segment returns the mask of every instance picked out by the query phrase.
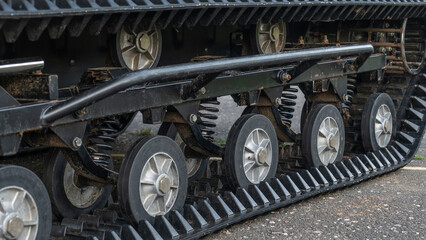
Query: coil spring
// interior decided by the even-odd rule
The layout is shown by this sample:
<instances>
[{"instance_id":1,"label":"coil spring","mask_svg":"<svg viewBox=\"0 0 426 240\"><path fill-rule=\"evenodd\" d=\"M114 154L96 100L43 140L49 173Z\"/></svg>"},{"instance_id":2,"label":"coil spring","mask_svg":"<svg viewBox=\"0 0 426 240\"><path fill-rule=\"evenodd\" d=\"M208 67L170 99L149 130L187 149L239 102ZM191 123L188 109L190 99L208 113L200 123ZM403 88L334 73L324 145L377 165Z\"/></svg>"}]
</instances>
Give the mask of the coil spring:
<instances>
[{"instance_id":1,"label":"coil spring","mask_svg":"<svg viewBox=\"0 0 426 240\"><path fill-rule=\"evenodd\" d=\"M292 122L293 114L295 110L296 103L295 99L297 99L297 95L296 94L299 90L296 88L292 87L288 87L282 91L281 102L279 106L278 105L278 110L281 116L281 118L287 125L291 126Z\"/></svg>"},{"instance_id":2,"label":"coil spring","mask_svg":"<svg viewBox=\"0 0 426 240\"><path fill-rule=\"evenodd\" d=\"M114 116L112 117L108 117L101 120L96 123L91 127L89 136L87 144L85 145L95 164L105 168L109 168L112 158L109 152L112 150L112 146L108 143L115 141L114 134L118 132L121 124L119 120Z\"/></svg>"},{"instance_id":3,"label":"coil spring","mask_svg":"<svg viewBox=\"0 0 426 240\"><path fill-rule=\"evenodd\" d=\"M347 92L346 96L347 98L343 104L342 103L342 108L346 110L348 114L349 113L350 113L353 102L353 97L356 92L356 79L350 78L348 78L347 81ZM349 118L348 121L351 125L353 123L353 119Z\"/></svg>"},{"instance_id":4,"label":"coil spring","mask_svg":"<svg viewBox=\"0 0 426 240\"><path fill-rule=\"evenodd\" d=\"M200 105L198 115L199 113L200 118L197 122L200 127L202 134L204 138L211 141L213 140L213 136L211 136L215 133L214 128L216 127L216 123L211 121L213 120L217 120L218 118L217 114L219 111L218 107L213 107L221 104L220 103L220 102L215 99L210 99L206 100L203 100Z\"/></svg>"}]
</instances>

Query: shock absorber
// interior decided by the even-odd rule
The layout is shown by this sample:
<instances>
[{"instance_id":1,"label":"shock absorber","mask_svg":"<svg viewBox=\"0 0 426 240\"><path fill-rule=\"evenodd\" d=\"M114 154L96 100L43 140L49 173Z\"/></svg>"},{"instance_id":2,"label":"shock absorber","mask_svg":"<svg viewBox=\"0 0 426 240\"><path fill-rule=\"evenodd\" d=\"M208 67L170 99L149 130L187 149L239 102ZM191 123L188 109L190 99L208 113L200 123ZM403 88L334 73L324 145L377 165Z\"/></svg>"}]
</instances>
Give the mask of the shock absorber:
<instances>
[{"instance_id":1,"label":"shock absorber","mask_svg":"<svg viewBox=\"0 0 426 240\"><path fill-rule=\"evenodd\" d=\"M88 138L87 144L85 145L92 158L94 162L100 166L105 168L109 168L112 158L109 152L112 150L112 146L109 144L115 140L115 134L119 131L120 123L119 119L115 117L107 117L96 122L91 126L90 131Z\"/></svg>"},{"instance_id":2,"label":"shock absorber","mask_svg":"<svg viewBox=\"0 0 426 240\"><path fill-rule=\"evenodd\" d=\"M348 78L347 81L347 92L345 101L342 105L343 110L344 108L345 116L349 124L353 125L353 120L350 113L353 102L353 97L355 93L356 95L356 79L352 78Z\"/></svg>"},{"instance_id":3,"label":"shock absorber","mask_svg":"<svg viewBox=\"0 0 426 240\"><path fill-rule=\"evenodd\" d=\"M207 100L203 100L200 105L199 110L199 115L200 117L197 123L198 123L202 132L204 138L211 141L213 140L213 136L211 136L215 133L214 128L216 127L216 123L212 121L218 119L217 112L218 114L219 110L216 106L220 104L220 102L215 99L209 99Z\"/></svg>"},{"instance_id":4,"label":"shock absorber","mask_svg":"<svg viewBox=\"0 0 426 240\"><path fill-rule=\"evenodd\" d=\"M278 110L281 116L281 118L287 125L291 126L294 111L295 111L296 102L297 96L295 93L299 92L297 88L291 87L289 85L289 87L285 89L282 91L281 102L279 106L278 105Z\"/></svg>"}]
</instances>

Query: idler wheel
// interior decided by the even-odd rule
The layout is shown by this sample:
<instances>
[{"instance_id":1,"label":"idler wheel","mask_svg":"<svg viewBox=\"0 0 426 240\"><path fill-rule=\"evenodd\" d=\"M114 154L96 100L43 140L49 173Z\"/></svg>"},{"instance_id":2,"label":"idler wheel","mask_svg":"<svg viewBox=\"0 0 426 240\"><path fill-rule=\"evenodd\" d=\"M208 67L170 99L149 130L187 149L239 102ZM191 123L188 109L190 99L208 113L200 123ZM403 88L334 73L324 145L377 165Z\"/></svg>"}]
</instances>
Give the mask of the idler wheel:
<instances>
[{"instance_id":1,"label":"idler wheel","mask_svg":"<svg viewBox=\"0 0 426 240\"><path fill-rule=\"evenodd\" d=\"M366 151L376 151L382 148L387 147L390 142L392 137L395 136L396 122L396 111L392 99L388 94L384 93L378 93L370 96L367 101L363 110L361 124L361 130L362 142L364 147Z\"/></svg>"},{"instance_id":2,"label":"idler wheel","mask_svg":"<svg viewBox=\"0 0 426 240\"><path fill-rule=\"evenodd\" d=\"M209 159L207 158L199 158L189 157L185 159L187 172L189 181L195 181L200 180L203 176L207 168ZM161 126L158 132L158 135L168 136L176 142L183 152L185 152L186 144L180 136L174 124L165 122Z\"/></svg>"},{"instance_id":3,"label":"idler wheel","mask_svg":"<svg viewBox=\"0 0 426 240\"><path fill-rule=\"evenodd\" d=\"M302 152L306 158L306 162L309 167L313 167L326 166L340 160L343 156L345 139L345 131L342 117L339 111L335 106L328 104L321 104L319 103L314 105L311 111L309 111L302 133Z\"/></svg>"},{"instance_id":4,"label":"idler wheel","mask_svg":"<svg viewBox=\"0 0 426 240\"><path fill-rule=\"evenodd\" d=\"M118 199L124 216L128 216L131 221L138 223L143 220L153 221L156 216L165 215L174 210L178 210L182 209L185 201L187 191L188 183L185 160L184 156L178 145L171 139L165 136L156 136L141 139L130 149L120 169L119 177L117 187Z\"/></svg>"},{"instance_id":5,"label":"idler wheel","mask_svg":"<svg viewBox=\"0 0 426 240\"><path fill-rule=\"evenodd\" d=\"M62 153L59 149L52 149L49 155L48 161L44 170L43 179L51 199L53 211L57 216L65 218L75 218L83 214L88 214L92 212L96 209L101 209L105 206L111 193L112 187L111 185L105 186L104 187L98 186L85 185L80 176L78 175L67 161ZM110 161L110 168L112 168L112 161Z\"/></svg>"},{"instance_id":6,"label":"idler wheel","mask_svg":"<svg viewBox=\"0 0 426 240\"><path fill-rule=\"evenodd\" d=\"M52 221L52 215L49 196L41 180L31 171L22 167L7 165L2 165L0 168L0 239L9 239L30 240L35 239L40 240L49 239Z\"/></svg>"},{"instance_id":7,"label":"idler wheel","mask_svg":"<svg viewBox=\"0 0 426 240\"><path fill-rule=\"evenodd\" d=\"M258 184L263 181L268 181L276 175L278 160L278 142L276 133L272 124L265 116L257 114L248 114L240 117L233 125L228 136L227 141L224 158L226 174L230 184L235 188L241 187L246 189L251 184Z\"/></svg>"}]
</instances>

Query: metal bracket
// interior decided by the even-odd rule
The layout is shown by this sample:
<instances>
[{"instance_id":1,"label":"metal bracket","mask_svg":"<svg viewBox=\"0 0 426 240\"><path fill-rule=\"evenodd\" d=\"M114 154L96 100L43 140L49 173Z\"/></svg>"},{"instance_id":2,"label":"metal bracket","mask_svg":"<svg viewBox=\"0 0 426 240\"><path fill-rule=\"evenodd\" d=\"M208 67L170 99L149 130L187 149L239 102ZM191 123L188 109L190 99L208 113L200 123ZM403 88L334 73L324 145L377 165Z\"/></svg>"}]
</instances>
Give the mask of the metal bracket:
<instances>
[{"instance_id":1,"label":"metal bracket","mask_svg":"<svg viewBox=\"0 0 426 240\"><path fill-rule=\"evenodd\" d=\"M339 98L344 102L346 101L345 96L346 98L347 90L347 76L337 78L329 80Z\"/></svg>"},{"instance_id":2,"label":"metal bracket","mask_svg":"<svg viewBox=\"0 0 426 240\"><path fill-rule=\"evenodd\" d=\"M165 115L166 109L164 108L152 108L142 111L143 121L144 123L151 124L160 124L163 120Z\"/></svg>"},{"instance_id":3,"label":"metal bracket","mask_svg":"<svg viewBox=\"0 0 426 240\"><path fill-rule=\"evenodd\" d=\"M204 94L205 92L205 88L203 92L204 87L209 83L215 79L220 73L215 73L213 74L201 74L196 77L192 82L184 86L181 95L182 100L185 100L191 97L195 98L200 94Z\"/></svg>"},{"instance_id":4,"label":"metal bracket","mask_svg":"<svg viewBox=\"0 0 426 240\"><path fill-rule=\"evenodd\" d=\"M207 156L222 156L224 152L222 148L206 139L202 136L202 132L197 123L197 115L199 108L199 101L195 101L177 105L174 105L174 107L180 115L185 121L185 124L181 121L170 119L166 119L169 121L174 122L177 129L180 135L184 141L187 146L196 151Z\"/></svg>"},{"instance_id":5,"label":"metal bracket","mask_svg":"<svg viewBox=\"0 0 426 240\"><path fill-rule=\"evenodd\" d=\"M314 60L310 60L304 61L302 62L291 71L292 79L296 78L318 63L319 61L320 63L321 59L312 59Z\"/></svg>"},{"instance_id":6,"label":"metal bracket","mask_svg":"<svg viewBox=\"0 0 426 240\"><path fill-rule=\"evenodd\" d=\"M65 145L74 150L78 150L82 145L82 140L86 131L87 126L87 122L77 122L77 123L65 125L51 127L50 129L56 134Z\"/></svg>"},{"instance_id":7,"label":"metal bracket","mask_svg":"<svg viewBox=\"0 0 426 240\"><path fill-rule=\"evenodd\" d=\"M272 88L264 89L264 91L269 100L271 101L272 105L277 106L281 103L280 101L283 89L283 87L281 86Z\"/></svg>"},{"instance_id":8,"label":"metal bracket","mask_svg":"<svg viewBox=\"0 0 426 240\"><path fill-rule=\"evenodd\" d=\"M21 104L13 97L2 87L0 85L0 107L2 107L17 106Z\"/></svg>"},{"instance_id":9,"label":"metal bracket","mask_svg":"<svg viewBox=\"0 0 426 240\"><path fill-rule=\"evenodd\" d=\"M22 135L20 134L13 134L9 135L0 137L0 155L3 156L8 156L13 155L17 153L19 149L22 137Z\"/></svg>"}]
</instances>

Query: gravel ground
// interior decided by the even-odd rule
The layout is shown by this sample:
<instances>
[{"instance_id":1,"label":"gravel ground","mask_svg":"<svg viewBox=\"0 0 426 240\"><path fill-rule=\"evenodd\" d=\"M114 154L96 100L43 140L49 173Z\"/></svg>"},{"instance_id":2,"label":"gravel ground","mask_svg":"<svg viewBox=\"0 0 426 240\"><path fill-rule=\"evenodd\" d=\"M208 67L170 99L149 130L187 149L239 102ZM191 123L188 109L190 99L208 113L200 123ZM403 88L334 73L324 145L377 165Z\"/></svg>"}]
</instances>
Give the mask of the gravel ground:
<instances>
[{"instance_id":1,"label":"gravel ground","mask_svg":"<svg viewBox=\"0 0 426 240\"><path fill-rule=\"evenodd\" d=\"M419 149L416 154L416 155L420 155L421 156L426 157L426 136L424 136L423 140Z\"/></svg>"},{"instance_id":2,"label":"gravel ground","mask_svg":"<svg viewBox=\"0 0 426 240\"><path fill-rule=\"evenodd\" d=\"M426 239L426 161L413 161L407 167L391 173L348 188L319 196L240 223L227 228L203 238L205 240L250 239Z\"/></svg>"}]
</instances>

